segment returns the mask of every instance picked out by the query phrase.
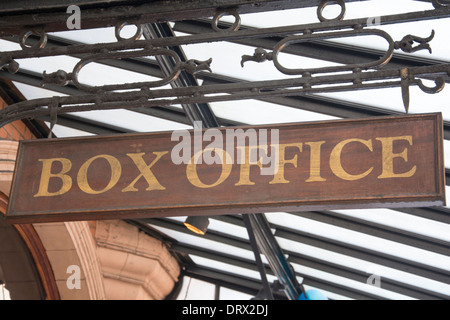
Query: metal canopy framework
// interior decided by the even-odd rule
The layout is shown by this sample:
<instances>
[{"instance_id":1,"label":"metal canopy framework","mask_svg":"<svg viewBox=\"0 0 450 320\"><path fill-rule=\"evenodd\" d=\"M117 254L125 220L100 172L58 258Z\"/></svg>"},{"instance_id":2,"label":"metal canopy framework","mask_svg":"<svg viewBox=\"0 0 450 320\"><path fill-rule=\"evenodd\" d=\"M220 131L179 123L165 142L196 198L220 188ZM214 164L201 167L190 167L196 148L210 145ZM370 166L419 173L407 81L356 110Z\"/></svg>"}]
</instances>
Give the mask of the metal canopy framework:
<instances>
[{"instance_id":1,"label":"metal canopy framework","mask_svg":"<svg viewBox=\"0 0 450 320\"><path fill-rule=\"evenodd\" d=\"M58 136L118 134L151 130L170 130L188 127L201 120L205 127L228 126L266 122L277 123L280 114L285 122L312 121L316 119L355 118L404 114L405 108L411 112L435 112L441 101L419 110L414 100L420 95L446 98L444 84L449 82L450 60L434 49L439 33L437 22L449 25L450 8L445 0L422 1L404 0L399 14L385 13L378 18L363 10L378 1L258 1L258 5L250 1L222 1L220 8L212 1L176 2L180 7L173 11L174 1L69 1L82 9L82 30L67 31L67 14L63 15L69 4L64 1L4 1L0 6L0 67L1 87L9 91L15 83L27 100L16 97L11 109L2 111L0 119L3 123L29 117L34 124L44 121ZM318 288L331 299L450 299L450 208L440 207L391 210L348 210L320 212L276 213L246 217L231 215L210 217L210 226L205 236L195 236L185 228L181 218L165 218L130 221L153 235L163 233L167 244L185 266L184 275L259 298L265 298L264 269L274 299L292 299L303 288ZM383 26L401 26L420 20L428 27L418 35L391 36ZM214 43L228 52L222 58L238 54L237 62L243 73L236 74L226 61L203 59L213 52ZM97 71L86 71L89 75L82 79L80 70L90 63L108 72L99 83L81 83ZM325 18L325 8L334 2L338 15L361 10L361 17ZM138 25L139 39L123 39L120 33L124 22ZM351 96L357 92L365 93L371 90L389 98L380 102ZM288 24L291 10L298 15L304 12L312 22ZM128 77L123 85L110 84L106 78L119 71ZM63 72L44 65L48 58L59 59ZM450 115L444 113L444 139L449 140ZM247 13L263 15L252 25L245 25ZM260 248L252 246L250 230L255 232ZM277 16L284 21L273 27L268 18ZM112 41L102 38L110 31L120 36ZM375 37L383 38L381 48L371 44ZM166 79L160 88L146 82L149 77L151 83ZM257 248L264 254L262 267L257 263L259 255ZM106 109L122 110L126 113L101 113ZM439 55L428 54L432 47ZM357 43L346 40L358 36ZM287 56L298 59L292 64ZM137 81L139 86L126 86Z\"/></svg>"}]
</instances>

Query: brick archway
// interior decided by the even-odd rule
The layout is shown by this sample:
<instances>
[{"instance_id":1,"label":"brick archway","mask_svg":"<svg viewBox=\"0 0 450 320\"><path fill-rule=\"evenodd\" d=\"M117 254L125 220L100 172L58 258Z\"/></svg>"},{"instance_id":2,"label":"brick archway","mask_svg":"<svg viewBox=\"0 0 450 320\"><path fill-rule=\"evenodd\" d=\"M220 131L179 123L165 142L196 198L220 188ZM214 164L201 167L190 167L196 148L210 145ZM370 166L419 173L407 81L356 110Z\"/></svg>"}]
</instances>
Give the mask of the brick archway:
<instances>
[{"instance_id":1,"label":"brick archway","mask_svg":"<svg viewBox=\"0 0 450 320\"><path fill-rule=\"evenodd\" d=\"M36 269L34 280L35 289L26 291L30 294L29 299L95 300L112 299L163 299L172 292L178 281L181 267L162 242L142 232L138 228L120 220L114 221L45 223L28 224L8 226L18 232L17 237L23 240L31 257L27 260L22 259L14 265L17 270L19 265L29 269ZM7 207L8 195L2 191L9 192L13 174L18 142L0 139L0 209L4 216ZM80 271L80 288L72 288L67 284L70 276L69 267L78 267ZM24 298L12 290L11 298ZM7 287L12 285L12 281L6 281ZM42 286L42 290L37 290L39 282ZM2 222L8 223L3 215ZM6 260L2 259L0 264L3 265Z\"/></svg>"}]
</instances>

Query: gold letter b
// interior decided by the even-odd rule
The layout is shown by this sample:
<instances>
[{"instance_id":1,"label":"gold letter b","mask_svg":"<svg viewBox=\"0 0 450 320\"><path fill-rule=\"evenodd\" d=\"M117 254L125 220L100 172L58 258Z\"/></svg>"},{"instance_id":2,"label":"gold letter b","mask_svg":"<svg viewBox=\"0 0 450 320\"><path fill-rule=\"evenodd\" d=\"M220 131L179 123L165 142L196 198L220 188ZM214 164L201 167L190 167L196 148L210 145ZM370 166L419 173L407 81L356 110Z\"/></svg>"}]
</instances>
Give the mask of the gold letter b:
<instances>
[{"instance_id":1,"label":"gold letter b","mask_svg":"<svg viewBox=\"0 0 450 320\"><path fill-rule=\"evenodd\" d=\"M72 185L72 180L70 176L65 174L71 170L72 164L70 160L65 158L54 158L50 159L39 159L40 162L42 162L42 170L39 188L38 193L33 196L37 197L54 196L61 195L69 191ZM51 178L57 178L61 180L62 184L61 188L57 191L53 192L49 192L49 184ZM62 166L60 173L51 173L52 166L54 162L60 162Z\"/></svg>"}]
</instances>

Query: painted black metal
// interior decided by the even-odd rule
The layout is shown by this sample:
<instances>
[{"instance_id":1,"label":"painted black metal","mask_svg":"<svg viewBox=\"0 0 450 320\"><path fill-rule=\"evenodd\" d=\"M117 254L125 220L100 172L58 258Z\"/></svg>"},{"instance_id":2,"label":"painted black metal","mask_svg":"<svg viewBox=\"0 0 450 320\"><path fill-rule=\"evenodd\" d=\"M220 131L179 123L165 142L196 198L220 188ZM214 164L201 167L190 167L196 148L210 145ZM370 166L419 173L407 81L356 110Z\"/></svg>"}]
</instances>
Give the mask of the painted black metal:
<instances>
[{"instance_id":1,"label":"painted black metal","mask_svg":"<svg viewBox=\"0 0 450 320\"><path fill-rule=\"evenodd\" d=\"M271 224L270 228L276 231L276 235L281 239L292 240L296 242L312 246L332 252L346 255L352 258L359 259L389 268L404 270L416 275L430 277L439 281L448 281L431 270L418 268L412 265L406 264L396 257L387 258L373 253L368 253L361 249L351 248L344 244L334 243L310 234ZM308 267L348 279L365 283L370 275L361 270L336 264L332 262L310 257L299 252L285 251L289 258L287 262ZM227 253L198 247L185 243L173 244L172 249L242 268L257 271L256 265L252 261L227 254ZM430 291L425 288L397 281L388 277L382 277L381 288L389 291L419 299L449 299L448 295ZM212 230L205 235L205 239L251 251L252 249L249 241L238 238L229 237L231 235ZM147 219L147 223L180 232L189 233L183 225L177 221L166 219ZM213 218L245 228L242 218L238 216L218 216ZM309 284L309 281L321 281L307 276L302 284ZM265 266L265 272L269 275L274 275L269 266ZM357 231L359 230L349 224L348 229ZM318 287L325 290L326 286L322 285ZM371 298L380 299L379 295ZM243 293L247 290L242 288Z\"/></svg>"},{"instance_id":2,"label":"painted black metal","mask_svg":"<svg viewBox=\"0 0 450 320\"><path fill-rule=\"evenodd\" d=\"M278 278L283 285L289 299L297 299L302 291L298 291L299 286L294 273L286 273L285 270L287 262L282 252L273 235L267 227L267 221L262 219L262 214L250 215L245 217L246 225L255 257L256 264L260 273L263 287L267 298L273 300L273 295L270 289L260 255L259 247L271 264L271 266ZM197 126L196 122L200 121L203 128L213 128L221 126L207 103L193 104L182 104L184 110L194 127ZM172 30L168 24L146 24L144 27L144 34L148 39L169 38L174 37ZM198 87L198 84L194 78L186 72L182 72L178 78L172 82L172 87ZM156 57L159 64L165 75L170 74L176 66L168 55ZM175 51L184 63L187 61L180 47L169 47L169 49ZM259 221L260 226L256 226L252 221ZM262 230L255 230L258 228L265 228Z\"/></svg>"},{"instance_id":3,"label":"painted black metal","mask_svg":"<svg viewBox=\"0 0 450 320\"><path fill-rule=\"evenodd\" d=\"M131 108L173 104L199 104L217 101L227 101L272 96L306 95L315 93L391 87L401 87L406 111L409 107L409 86L417 84L425 93L436 93L442 90L450 70L450 64L370 71L365 70L383 66L391 60L394 48L412 52L421 49L428 49L432 36L425 40L409 35L395 42L386 32L375 29L365 29L368 24L368 19L355 19L346 21L334 20L316 24L259 29L216 32L178 37L167 37L142 40L127 40L118 36L119 43L81 45L53 48L45 48L49 36L43 31L34 31L39 37L39 42L29 45L25 44L30 32L23 32L20 41L24 50L0 54L0 64L12 73L17 72L20 68L17 59L68 54L91 54L80 60L71 73L63 70L50 74L43 74L43 84L67 85L71 80L79 89L88 92L83 96L58 99L37 100L16 105L1 112L2 124L23 117L40 116L51 111L48 105L59 105L58 113L99 109L111 109L126 104ZM273 60L275 66L281 73L298 75L298 78L282 80L257 81L236 86L231 84L214 85L198 87L181 87L168 90L153 88L164 84L178 81L179 76L187 71L192 74L208 69L211 61L184 60L176 51L162 48L177 47L184 44L224 41L234 41L248 38L286 36L275 45L272 52L261 51L269 57L261 60L257 56L259 51L264 49L257 48L255 55L257 61ZM370 63L351 63L344 66L314 69L288 69L279 63L277 55L289 45L311 41L370 34L380 36L388 42L389 48L382 58ZM106 85L91 88L79 83L78 74L84 66L90 63L107 59L134 58L145 55L162 56L175 61L174 68L163 80L119 85ZM434 10L379 17L381 24L445 17L450 15L449 8L445 7ZM435 87L425 87L421 78L435 74ZM115 94L115 90L138 89L142 90ZM350 74L338 74L342 70L350 71ZM332 74L321 75L328 72Z\"/></svg>"},{"instance_id":4,"label":"painted black metal","mask_svg":"<svg viewBox=\"0 0 450 320\"><path fill-rule=\"evenodd\" d=\"M268 222L266 218L262 213L257 215L248 215L249 221L252 226L255 233L255 236L258 241L258 245L267 258L270 266L276 275L284 290L289 300L298 300L301 293L306 293L302 285L300 284L292 267L286 258L285 254L276 240L271 230Z\"/></svg>"},{"instance_id":5,"label":"painted black metal","mask_svg":"<svg viewBox=\"0 0 450 320\"><path fill-rule=\"evenodd\" d=\"M267 300L274 300L273 294L268 281L264 266L261 259L260 252L253 228L249 216L243 215L242 217L248 233L251 246L254 253L256 263L260 274L264 292L265 296Z\"/></svg>"},{"instance_id":6,"label":"painted black metal","mask_svg":"<svg viewBox=\"0 0 450 320\"><path fill-rule=\"evenodd\" d=\"M196 121L200 121L206 129L207 128L217 127L220 125L214 115L210 107L207 103L195 103L191 104L181 104L186 114L192 125L194 125ZM145 24L143 27L144 35L147 39L164 38L173 38L175 36L171 28L167 23L163 24ZM171 83L172 87L198 87L197 81L192 75L185 71L182 71L179 77ZM164 74L169 74L175 67L173 61L167 56L156 56L157 61ZM177 53L183 62L187 62L188 60L180 46L173 46L168 48Z\"/></svg>"}]
</instances>

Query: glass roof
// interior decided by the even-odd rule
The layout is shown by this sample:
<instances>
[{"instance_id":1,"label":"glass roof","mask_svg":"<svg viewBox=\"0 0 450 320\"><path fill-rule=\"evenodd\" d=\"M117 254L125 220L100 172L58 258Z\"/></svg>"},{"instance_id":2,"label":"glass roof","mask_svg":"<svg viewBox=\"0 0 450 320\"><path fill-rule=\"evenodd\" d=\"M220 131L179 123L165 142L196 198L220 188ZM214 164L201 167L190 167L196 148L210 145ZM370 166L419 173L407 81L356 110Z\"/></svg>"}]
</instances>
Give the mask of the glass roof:
<instances>
[{"instance_id":1,"label":"glass roof","mask_svg":"<svg viewBox=\"0 0 450 320\"><path fill-rule=\"evenodd\" d=\"M270 213L266 215L275 237L305 288L315 288L321 291L330 299L391 299L450 298L450 207L396 210L381 209L361 210L340 210L316 213ZM259 286L261 277L255 264L246 229L239 216L211 216L207 234L199 237L187 231L182 225L185 217L146 220L149 226L169 236L172 250L186 253L196 267L195 272L187 273L177 299L215 299L215 285L221 286L219 299L249 299L255 296L252 292ZM113 133L164 131L192 128L190 124L133 110L116 110L80 112L69 114L79 125L59 120L53 131L57 137L96 135L95 126L107 128ZM330 120L347 117L338 110L328 113L314 111L299 101L290 106L277 101L243 100L209 103L214 113L219 118L250 125ZM183 46L186 57L201 60L212 58L212 75L218 77L230 77L238 81L273 79L284 77L270 64L247 63L243 69L240 64L242 54L253 54L254 46L223 42ZM396 57L434 63L450 63L448 35L450 18L426 21L378 26L391 34L394 40L399 40L408 33L427 38L433 29L437 34L431 43L432 54L425 50L406 55L396 53ZM405 114L400 88L317 94L312 96L316 103L332 102L340 106L356 105L393 114ZM374 0L348 3L346 19L434 9L430 2L407 0L386 1ZM317 22L316 7L263 13L241 15L243 26L256 28L311 23ZM133 82L156 79L143 71L138 72L93 62L80 76L82 81L90 85ZM431 96L412 86L410 113L442 112L445 121L450 121L450 88ZM79 30L51 33L49 37L69 42L92 43L115 42L114 28ZM21 69L29 74L71 69L80 59L62 56L57 58L24 59L20 61ZM36 98L71 94L62 90L58 92L42 88L23 77L12 81L28 101ZM344 46L359 50L386 50L386 44L369 37L359 37L355 39L341 39L330 43L337 46ZM328 66L337 64L334 62L285 54L282 58L286 65ZM20 46L10 41L0 40L0 51L18 50ZM446 168L450 168L450 141L444 140ZM189 34L188 30L176 22L171 24L177 35ZM380 281L380 286L369 281L376 275ZM182 112L181 106L173 104L172 109ZM268 275L271 284L276 278L273 273ZM199 84L208 79L199 77ZM153 62L150 57L142 61Z\"/></svg>"}]
</instances>

